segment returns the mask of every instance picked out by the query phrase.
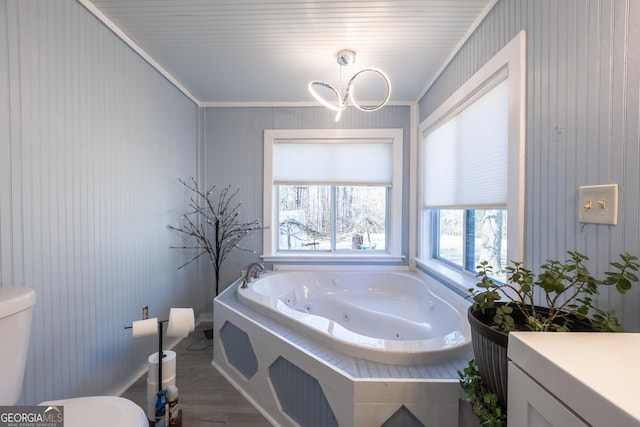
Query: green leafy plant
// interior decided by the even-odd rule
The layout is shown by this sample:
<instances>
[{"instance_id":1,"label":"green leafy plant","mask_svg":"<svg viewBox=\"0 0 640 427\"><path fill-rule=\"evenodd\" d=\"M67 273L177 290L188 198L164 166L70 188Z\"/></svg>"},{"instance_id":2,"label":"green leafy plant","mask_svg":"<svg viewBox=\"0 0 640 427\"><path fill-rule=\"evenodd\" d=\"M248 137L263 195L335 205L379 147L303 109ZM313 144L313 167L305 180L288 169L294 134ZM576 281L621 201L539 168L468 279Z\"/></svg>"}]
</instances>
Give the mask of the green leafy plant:
<instances>
[{"instance_id":1,"label":"green leafy plant","mask_svg":"<svg viewBox=\"0 0 640 427\"><path fill-rule=\"evenodd\" d=\"M507 417L506 412L499 403L498 396L487 389L480 375L476 362L473 358L462 371L457 371L460 378L460 384L464 392L463 400L471 405L472 412L477 416L482 427L506 427L507 423Z\"/></svg>"},{"instance_id":2,"label":"green leafy plant","mask_svg":"<svg viewBox=\"0 0 640 427\"><path fill-rule=\"evenodd\" d=\"M495 309L492 327L504 333L515 330L550 331L571 331L576 319L588 322L593 331L616 332L623 330L613 310L602 310L594 305L593 299L602 287L614 286L619 293L623 294L632 288L632 282L638 282L638 257L627 253L620 255L622 262L611 262L612 270L604 273L604 279L594 278L585 265L589 258L577 252L569 251L569 258L565 261L549 260L541 266L541 271L537 277L520 262L513 262L507 269L507 283L500 283L492 279L492 268L485 260L479 264L477 277L481 279L476 288L469 289L473 296L473 309L480 309L483 315L488 308ZM544 310L536 302L536 296L542 297ZM504 299L504 304L496 304Z\"/></svg>"}]
</instances>

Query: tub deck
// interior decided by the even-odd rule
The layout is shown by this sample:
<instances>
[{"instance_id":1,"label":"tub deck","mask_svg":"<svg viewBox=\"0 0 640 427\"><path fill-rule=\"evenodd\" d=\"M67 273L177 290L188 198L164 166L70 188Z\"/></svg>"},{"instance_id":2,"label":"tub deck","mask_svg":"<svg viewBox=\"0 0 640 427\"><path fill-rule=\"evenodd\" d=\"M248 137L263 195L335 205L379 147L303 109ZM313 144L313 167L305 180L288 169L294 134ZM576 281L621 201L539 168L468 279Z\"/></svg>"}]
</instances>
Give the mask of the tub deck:
<instances>
[{"instance_id":1,"label":"tub deck","mask_svg":"<svg viewBox=\"0 0 640 427\"><path fill-rule=\"evenodd\" d=\"M460 406L462 393L457 372L467 366L472 354L453 357L445 362L420 365L402 365L381 363L339 353L243 304L235 295L239 280L221 293L214 301L214 340L212 365L275 426L369 427L379 425L421 427L427 426L459 427L465 410Z\"/></svg>"}]
</instances>

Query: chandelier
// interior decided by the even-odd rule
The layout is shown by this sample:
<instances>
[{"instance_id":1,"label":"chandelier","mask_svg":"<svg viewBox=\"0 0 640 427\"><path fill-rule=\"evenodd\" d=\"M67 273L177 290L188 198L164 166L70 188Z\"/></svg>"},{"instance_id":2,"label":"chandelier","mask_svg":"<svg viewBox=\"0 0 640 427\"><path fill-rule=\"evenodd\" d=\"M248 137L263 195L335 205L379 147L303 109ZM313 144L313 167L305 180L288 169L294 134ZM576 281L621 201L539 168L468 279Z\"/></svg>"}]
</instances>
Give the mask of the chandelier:
<instances>
[{"instance_id":1,"label":"chandelier","mask_svg":"<svg viewBox=\"0 0 640 427\"><path fill-rule=\"evenodd\" d=\"M316 80L309 82L308 86L309 90L315 99L328 109L337 112L335 121L339 120L343 110L347 108L349 102L359 110L367 112L375 111L383 107L389 101L391 90L389 79L383 71L375 68L366 68L355 73L348 81L345 92L341 95L339 91L329 84L321 81ZM356 78L365 73L375 73L382 77L386 85L386 95L383 101L376 105L372 106L363 106L356 100L354 83ZM354 64L356 54L354 50L345 49L337 52L337 62L341 67L341 84L342 82L342 73L343 67L349 66ZM327 88L335 97L335 103L328 101L315 91L317 87Z\"/></svg>"}]
</instances>

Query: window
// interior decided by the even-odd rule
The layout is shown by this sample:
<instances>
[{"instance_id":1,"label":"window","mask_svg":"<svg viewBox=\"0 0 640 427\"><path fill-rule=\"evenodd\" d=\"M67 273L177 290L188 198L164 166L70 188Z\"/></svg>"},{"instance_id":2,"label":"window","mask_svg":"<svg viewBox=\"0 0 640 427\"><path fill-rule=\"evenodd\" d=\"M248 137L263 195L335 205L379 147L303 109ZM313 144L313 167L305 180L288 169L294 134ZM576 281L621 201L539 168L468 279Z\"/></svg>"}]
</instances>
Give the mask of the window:
<instances>
[{"instance_id":1,"label":"window","mask_svg":"<svg viewBox=\"0 0 640 427\"><path fill-rule=\"evenodd\" d=\"M434 236L431 252L435 258L456 268L471 272L475 274L477 265L482 261L488 261L494 268L494 278L504 282L506 279L505 268L507 264L507 209L438 209L431 211L433 228L432 236Z\"/></svg>"},{"instance_id":2,"label":"window","mask_svg":"<svg viewBox=\"0 0 640 427\"><path fill-rule=\"evenodd\" d=\"M446 271L457 271L475 275L479 261L487 261L494 267L494 279L506 280L505 268L509 260L522 260L523 205L524 87L524 34L522 32L421 124L420 167L421 228L419 247L419 263L458 282L465 281L464 277Z\"/></svg>"},{"instance_id":3,"label":"window","mask_svg":"<svg viewBox=\"0 0 640 427\"><path fill-rule=\"evenodd\" d=\"M265 222L271 225L265 234L264 257L289 257L344 258L383 257L388 261L389 257L400 256L401 210L402 185L401 180L402 150L402 129L367 129L360 130L265 130Z\"/></svg>"},{"instance_id":4,"label":"window","mask_svg":"<svg viewBox=\"0 0 640 427\"><path fill-rule=\"evenodd\" d=\"M343 186L279 185L276 188L279 203L278 216L279 232L278 251L312 250L317 251L340 250L370 250L385 251L387 247L386 236L389 186Z\"/></svg>"}]
</instances>

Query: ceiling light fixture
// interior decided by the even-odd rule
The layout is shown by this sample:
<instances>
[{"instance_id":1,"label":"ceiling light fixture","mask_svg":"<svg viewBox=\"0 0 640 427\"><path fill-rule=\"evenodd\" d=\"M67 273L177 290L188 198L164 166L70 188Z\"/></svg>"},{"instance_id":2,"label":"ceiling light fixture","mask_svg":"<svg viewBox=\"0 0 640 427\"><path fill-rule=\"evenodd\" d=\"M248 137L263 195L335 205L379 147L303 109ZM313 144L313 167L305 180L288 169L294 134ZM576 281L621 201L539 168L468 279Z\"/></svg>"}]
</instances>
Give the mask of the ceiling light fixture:
<instances>
[{"instance_id":1,"label":"ceiling light fixture","mask_svg":"<svg viewBox=\"0 0 640 427\"><path fill-rule=\"evenodd\" d=\"M359 110L367 112L375 111L383 107L389 100L391 91L390 82L385 73L378 69L374 68L366 68L355 73L348 82L345 93L341 96L339 91L329 84L318 80L309 82L308 86L309 90L315 99L328 109L337 112L335 121L339 121L342 111L349 105L349 101ZM355 93L354 82L357 77L366 72L377 73L383 78L386 85L386 95L383 101L377 105L369 107L360 105L355 98ZM341 67L341 77L342 75L342 67L353 65L355 61L356 54L354 50L345 49L337 52L337 62ZM315 87L321 87L329 89L336 96L336 103L334 104L328 101L318 94Z\"/></svg>"}]
</instances>

